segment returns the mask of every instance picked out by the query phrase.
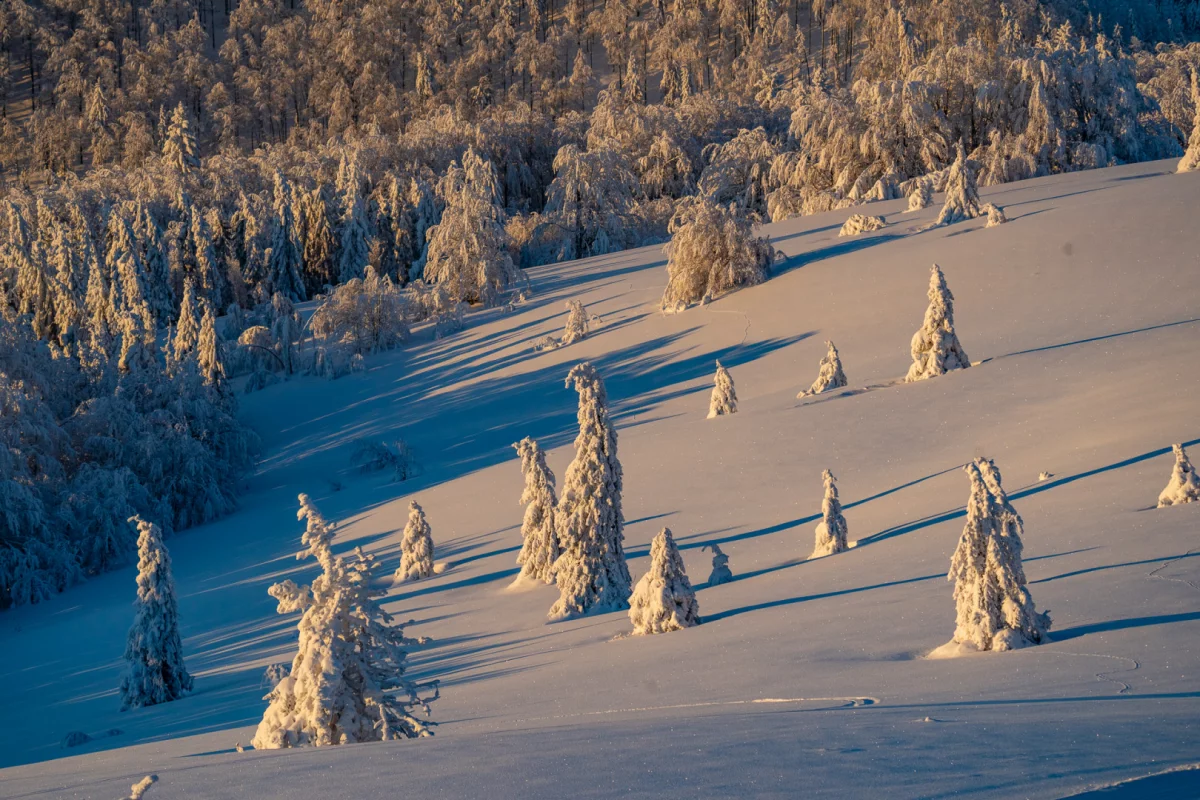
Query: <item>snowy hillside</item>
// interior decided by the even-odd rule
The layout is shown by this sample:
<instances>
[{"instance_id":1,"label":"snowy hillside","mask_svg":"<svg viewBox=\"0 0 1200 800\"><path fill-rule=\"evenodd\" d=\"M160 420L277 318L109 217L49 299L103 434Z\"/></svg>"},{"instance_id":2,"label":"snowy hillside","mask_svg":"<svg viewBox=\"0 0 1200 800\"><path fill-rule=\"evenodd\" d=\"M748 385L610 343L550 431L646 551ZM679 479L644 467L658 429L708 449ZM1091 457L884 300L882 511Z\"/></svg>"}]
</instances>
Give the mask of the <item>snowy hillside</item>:
<instances>
[{"instance_id":1,"label":"snowy hillside","mask_svg":"<svg viewBox=\"0 0 1200 800\"><path fill-rule=\"evenodd\" d=\"M768 282L674 316L657 313L667 273L659 246L533 269L529 302L470 315L466 330L435 341L428 332L396 352L367 359L367 373L330 381L300 377L245 397L241 410L263 439L263 459L236 514L170 538L184 651L196 690L180 701L120 713L121 656L135 590L133 568L102 575L45 602L0 615L0 797L116 799L146 773L159 776L147 798L609 797L1062 797L1137 778L1103 797L1198 796L1200 768L1200 504L1154 509L1172 469L1171 444L1200 445L1200 174L1170 175L1173 163L1157 162L1036 179L983 190L1010 222L990 229L983 218L926 231L941 203L911 214L904 199L870 204L887 228L839 238L850 209L765 226L782 257ZM441 680L434 739L243 754L265 709L263 670L294 655L297 616L279 616L266 587L284 579L311 581L314 565L294 560L303 526L294 521L299 491L341 524L335 548L365 547L392 574L411 498L425 509L441 574L392 588L384 607L432 643L410 655L411 677ZM700 603L701 626L634 638L625 612L547 623L553 587L510 590L520 538L522 477L512 443L534 436L560 482L572 455L577 395L563 384L569 368L589 359L604 377L619 433L629 565L635 581L648 569L650 539L670 526ZM935 660L924 657L954 633L952 589L945 577L964 519L969 484L961 467L977 455L995 459L1025 526L1025 567L1034 601L1054 617L1049 643L1020 651ZM974 366L922 383L903 384L934 261L954 293L957 333ZM362 438L407 440L423 469L403 484L353 469L350 458ZM810 561L827 468L836 475L851 549ZM589 338L557 349L535 351L538 340L561 331L572 298L594 315ZM849 387L796 400L816 377L827 339L836 341ZM738 413L706 420L717 359L736 381ZM712 542L728 554L733 582L708 587ZM92 740L67 748L72 731Z\"/></svg>"}]
</instances>

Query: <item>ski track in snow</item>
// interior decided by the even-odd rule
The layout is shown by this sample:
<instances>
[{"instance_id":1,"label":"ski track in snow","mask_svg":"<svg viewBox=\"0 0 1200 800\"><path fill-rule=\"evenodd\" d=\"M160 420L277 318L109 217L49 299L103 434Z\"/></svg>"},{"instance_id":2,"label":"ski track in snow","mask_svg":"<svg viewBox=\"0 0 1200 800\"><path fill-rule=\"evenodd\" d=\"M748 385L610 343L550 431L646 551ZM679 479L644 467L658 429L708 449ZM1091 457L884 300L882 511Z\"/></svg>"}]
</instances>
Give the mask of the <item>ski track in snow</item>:
<instances>
[{"instance_id":1,"label":"ski track in snow","mask_svg":"<svg viewBox=\"0 0 1200 800\"><path fill-rule=\"evenodd\" d=\"M528 718L512 720L513 723L523 723L549 721L589 717L671 710L770 704L790 704L824 702L836 702L841 704L830 708L854 708L881 705L878 698L866 696L833 696L827 697L774 698L758 698L743 700L719 701L612 709Z\"/></svg>"},{"instance_id":2,"label":"ski track in snow","mask_svg":"<svg viewBox=\"0 0 1200 800\"><path fill-rule=\"evenodd\" d=\"M1184 555L1167 561L1157 568L1148 573L1148 577L1169 581L1182 583L1200 592L1200 587L1191 581L1184 578L1170 577L1157 574L1174 563L1192 554L1199 548L1191 548Z\"/></svg>"},{"instance_id":3,"label":"ski track in snow","mask_svg":"<svg viewBox=\"0 0 1200 800\"><path fill-rule=\"evenodd\" d=\"M709 303L703 306L706 311L710 313L736 314L742 316L745 321L745 326L742 338L738 346L744 345L748 338L751 327L751 321L749 316L743 311L735 310L713 309Z\"/></svg>"},{"instance_id":4,"label":"ski track in snow","mask_svg":"<svg viewBox=\"0 0 1200 800\"><path fill-rule=\"evenodd\" d=\"M1127 694L1131 691L1131 685L1123 681L1108 676L1124 672L1132 672L1138 670L1141 665L1137 660L1129 657L1101 654L1054 650L1045 651L1053 654L1111 659L1131 663L1132 667L1102 671L1094 673L1097 681L1114 683L1121 687L1116 694L1122 695Z\"/></svg>"}]
</instances>

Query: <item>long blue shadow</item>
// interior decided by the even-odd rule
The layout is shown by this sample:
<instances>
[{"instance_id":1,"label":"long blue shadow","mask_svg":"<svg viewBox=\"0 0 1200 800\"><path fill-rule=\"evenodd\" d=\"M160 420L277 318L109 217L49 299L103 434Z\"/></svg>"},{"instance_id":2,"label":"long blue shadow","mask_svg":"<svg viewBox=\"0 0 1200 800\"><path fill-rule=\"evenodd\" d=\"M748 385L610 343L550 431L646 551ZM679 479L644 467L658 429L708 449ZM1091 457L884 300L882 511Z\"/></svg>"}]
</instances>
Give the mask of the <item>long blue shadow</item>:
<instances>
[{"instance_id":1,"label":"long blue shadow","mask_svg":"<svg viewBox=\"0 0 1200 800\"><path fill-rule=\"evenodd\" d=\"M1200 620L1200 611L1175 614L1150 616L1113 620L1074 627L1052 632L1050 637L1052 642L1059 642L1068 641L1088 634L1175 623Z\"/></svg>"}]
</instances>

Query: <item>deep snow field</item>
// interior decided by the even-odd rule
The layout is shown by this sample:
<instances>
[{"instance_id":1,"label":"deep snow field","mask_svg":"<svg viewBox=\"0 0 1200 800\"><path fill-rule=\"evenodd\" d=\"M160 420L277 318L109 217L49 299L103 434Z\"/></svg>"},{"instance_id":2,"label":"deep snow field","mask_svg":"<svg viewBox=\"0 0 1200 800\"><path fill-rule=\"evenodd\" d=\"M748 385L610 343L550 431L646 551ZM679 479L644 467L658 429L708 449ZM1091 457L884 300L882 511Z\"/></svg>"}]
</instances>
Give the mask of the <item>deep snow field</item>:
<instances>
[{"instance_id":1,"label":"deep snow field","mask_svg":"<svg viewBox=\"0 0 1200 800\"><path fill-rule=\"evenodd\" d=\"M300 378L242 398L242 411L264 438L263 460L235 515L170 539L187 662L197 688L182 701L121 714L116 694L134 593L134 567L96 578L46 603L0 614L0 798L119 798L145 773L160 776L147 800L174 798L909 797L1062 797L1110 786L1100 797L1200 797L1200 718L1200 504L1153 509L1171 471L1171 443L1200 441L1200 174L1175 175L1161 161L984 189L984 199L1005 207L1010 224L986 230L983 219L920 232L940 208L904 215L905 200L871 205L890 227L847 240L836 233L855 208L764 227L784 256L767 283L672 317L656 313L666 269L660 246L534 269L529 303L470 315L467 330L435 342L427 333L340 381ZM298 615L278 616L266 587L286 577L309 581L316 565L298 560L297 492L306 491L341 528L337 547L364 546L394 571L410 496L426 508L444 575L392 589L384 607L434 643L410 656L410 676L442 680L434 739L242 754L265 707L264 667L293 657ZM576 393L563 385L569 367L586 359L598 365L614 409L625 476L626 544L635 581L647 568L650 537L671 526L698 594L704 625L668 635L624 638L632 626L623 612L552 624L545 617L557 590L505 591L517 571L522 479L512 443L527 435L540 439L559 482L574 450ZM981 454L995 459L1025 526L1025 564L1034 601L1053 615L1052 642L1025 650L938 661L923 656L952 637L955 610L946 572L963 523L969 484L960 465ZM938 262L955 296L958 336L976 367L917 384L900 384L925 307L930 264ZM403 436L417 451L425 471L403 484L349 467L356 438ZM827 466L837 475L854 549L809 562ZM587 341L543 353L532 347L563 326L565 301L577 296L600 318ZM852 388L800 401L830 338L838 345ZM739 414L705 419L716 358L737 381ZM735 582L708 589L711 541L728 553ZM71 749L61 743L75 730L94 739Z\"/></svg>"}]
</instances>

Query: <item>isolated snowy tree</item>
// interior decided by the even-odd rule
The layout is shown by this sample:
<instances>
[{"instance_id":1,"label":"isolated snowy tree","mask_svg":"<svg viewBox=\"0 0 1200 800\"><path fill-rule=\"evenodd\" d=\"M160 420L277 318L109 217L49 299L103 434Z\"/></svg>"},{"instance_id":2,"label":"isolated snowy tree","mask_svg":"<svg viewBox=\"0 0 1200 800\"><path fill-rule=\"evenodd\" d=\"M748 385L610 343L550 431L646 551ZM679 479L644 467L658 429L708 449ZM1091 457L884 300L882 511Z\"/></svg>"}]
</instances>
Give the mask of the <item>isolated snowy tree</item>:
<instances>
[{"instance_id":1,"label":"isolated snowy tree","mask_svg":"<svg viewBox=\"0 0 1200 800\"><path fill-rule=\"evenodd\" d=\"M567 302L568 315L560 345L568 345L587 338L589 331L589 324L586 310L580 300L572 299Z\"/></svg>"},{"instance_id":2,"label":"isolated snowy tree","mask_svg":"<svg viewBox=\"0 0 1200 800\"><path fill-rule=\"evenodd\" d=\"M954 369L964 369L970 367L970 362L958 340L954 328L953 297L938 264L933 264L928 295L930 301L921 329L917 331L911 342L911 353L913 361L906 377L907 383L938 376Z\"/></svg>"},{"instance_id":3,"label":"isolated snowy tree","mask_svg":"<svg viewBox=\"0 0 1200 800\"><path fill-rule=\"evenodd\" d=\"M609 416L604 384L591 363L584 362L573 368L567 376L567 386L573 382L579 395L578 415L579 433L575 441L575 457L567 470L555 519L562 553L555 565L556 579L561 596L548 613L552 619L580 616L593 611L613 611L627 608L632 583L623 548L622 470L617 453L617 435Z\"/></svg>"},{"instance_id":4,"label":"isolated snowy tree","mask_svg":"<svg viewBox=\"0 0 1200 800\"><path fill-rule=\"evenodd\" d=\"M1160 494L1158 501L1158 507L1162 507L1200 501L1200 480L1182 444L1174 444L1173 448L1175 462L1169 483Z\"/></svg>"},{"instance_id":5,"label":"isolated snowy tree","mask_svg":"<svg viewBox=\"0 0 1200 800\"><path fill-rule=\"evenodd\" d=\"M908 203L906 211L912 212L921 210L932 205L933 199L933 184L931 180L925 179L919 179L914 184L911 192L908 197Z\"/></svg>"},{"instance_id":6,"label":"isolated snowy tree","mask_svg":"<svg viewBox=\"0 0 1200 800\"><path fill-rule=\"evenodd\" d=\"M401 562L393 577L393 581L397 583L427 578L433 576L433 545L430 526L427 521L422 507L414 500L410 502L408 521L404 530L401 543Z\"/></svg>"},{"instance_id":7,"label":"isolated snowy tree","mask_svg":"<svg viewBox=\"0 0 1200 800\"><path fill-rule=\"evenodd\" d=\"M822 520L815 528L815 546L811 558L835 554L846 550L848 529L841 507L835 477L827 468L823 473L824 495L822 503Z\"/></svg>"},{"instance_id":8,"label":"isolated snowy tree","mask_svg":"<svg viewBox=\"0 0 1200 800\"><path fill-rule=\"evenodd\" d=\"M1027 588L1021 560L1023 524L1002 491L999 471L987 459L978 459L964 467L972 486L967 506L967 521L952 559L948 579L954 582L957 620L953 643L971 646L980 651L1013 649L1043 642L1051 623L1048 613L1038 613Z\"/></svg>"},{"instance_id":9,"label":"isolated snowy tree","mask_svg":"<svg viewBox=\"0 0 1200 800\"><path fill-rule=\"evenodd\" d=\"M148 790L158 779L156 775L146 775L137 782L131 785L131 792L127 800L143 800Z\"/></svg>"},{"instance_id":10,"label":"isolated snowy tree","mask_svg":"<svg viewBox=\"0 0 1200 800\"><path fill-rule=\"evenodd\" d=\"M767 239L753 236L750 220L742 213L705 200L689 202L671 223L673 237L665 249L668 257L668 282L660 306L666 312L680 312L690 304L715 298L741 287L759 284L766 280L776 252Z\"/></svg>"},{"instance_id":11,"label":"isolated snowy tree","mask_svg":"<svg viewBox=\"0 0 1200 800\"><path fill-rule=\"evenodd\" d=\"M828 390L846 386L848 382L844 373L839 353L832 341L827 340L826 344L828 348L827 352L819 364L819 373L816 379L809 389L800 393L797 397L801 398L816 395Z\"/></svg>"},{"instance_id":12,"label":"isolated snowy tree","mask_svg":"<svg viewBox=\"0 0 1200 800\"><path fill-rule=\"evenodd\" d=\"M699 624L698 602L685 570L683 562L669 528L664 528L652 540L650 553L651 563L648 572L639 580L631 598L629 615L636 635L656 634L679 630Z\"/></svg>"},{"instance_id":13,"label":"isolated snowy tree","mask_svg":"<svg viewBox=\"0 0 1200 800\"><path fill-rule=\"evenodd\" d=\"M1185 154L1178 164L1177 172L1182 173L1191 171L1200 170L1200 75L1193 69L1191 76L1191 95L1195 110L1193 126Z\"/></svg>"},{"instance_id":14,"label":"isolated snowy tree","mask_svg":"<svg viewBox=\"0 0 1200 800\"><path fill-rule=\"evenodd\" d=\"M976 174L971 162L967 159L961 140L957 145L956 158L949 170L946 187L946 200L937 220L936 225L947 225L981 216L983 212L978 193Z\"/></svg>"},{"instance_id":15,"label":"isolated snowy tree","mask_svg":"<svg viewBox=\"0 0 1200 800\"><path fill-rule=\"evenodd\" d=\"M408 646L427 641L409 639L374 599L384 593L372 588L373 558L356 549L353 560L334 555L331 546L336 531L305 494L300 494L298 518L308 522L302 541L306 549L296 558L315 557L322 570L310 585L299 586L289 579L271 586L268 593L278 601L278 614L303 612L299 625L299 646L289 674L268 694L269 705L251 743L257 749L275 749L308 745L319 746L431 736L428 725L411 714L418 708L429 714L428 703L437 698L436 684L414 684L403 677ZM420 690L435 688L432 698L419 698Z\"/></svg>"},{"instance_id":16,"label":"isolated snowy tree","mask_svg":"<svg viewBox=\"0 0 1200 800\"><path fill-rule=\"evenodd\" d=\"M865 232L871 232L883 229L887 224L884 217L859 214L855 214L850 216L839 231L839 237L855 236Z\"/></svg>"},{"instance_id":17,"label":"isolated snowy tree","mask_svg":"<svg viewBox=\"0 0 1200 800\"><path fill-rule=\"evenodd\" d=\"M555 493L555 478L545 460L545 453L534 439L526 437L514 446L520 458L525 484L520 502L526 506L521 531L523 544L516 563L521 566L521 575L550 584L554 582L554 565L561 552L554 523L557 500Z\"/></svg>"},{"instance_id":18,"label":"isolated snowy tree","mask_svg":"<svg viewBox=\"0 0 1200 800\"><path fill-rule=\"evenodd\" d=\"M193 682L184 665L175 591L169 555L162 541L160 527L135 516L129 520L138 526L138 563L136 615L129 632L124 656L127 664L120 686L123 710L154 705L179 699L192 689Z\"/></svg>"},{"instance_id":19,"label":"isolated snowy tree","mask_svg":"<svg viewBox=\"0 0 1200 800\"><path fill-rule=\"evenodd\" d=\"M717 360L714 381L714 387L710 399L710 407L707 418L711 419L718 416L732 414L737 412L737 397L733 380L729 372Z\"/></svg>"},{"instance_id":20,"label":"isolated snowy tree","mask_svg":"<svg viewBox=\"0 0 1200 800\"><path fill-rule=\"evenodd\" d=\"M714 554L712 560L712 569L708 581L710 587L730 582L734 578L728 565L729 561L729 557L723 553L718 544L707 544L701 550L711 550Z\"/></svg>"},{"instance_id":21,"label":"isolated snowy tree","mask_svg":"<svg viewBox=\"0 0 1200 800\"><path fill-rule=\"evenodd\" d=\"M1003 209L991 203L987 203L982 208L983 213L987 215L987 228L995 227L1004 224L1008 221Z\"/></svg>"}]
</instances>

